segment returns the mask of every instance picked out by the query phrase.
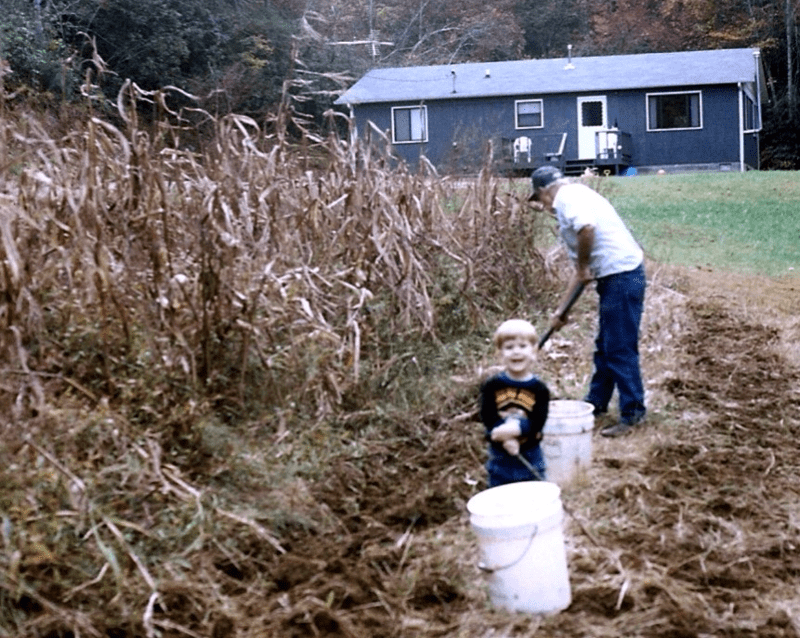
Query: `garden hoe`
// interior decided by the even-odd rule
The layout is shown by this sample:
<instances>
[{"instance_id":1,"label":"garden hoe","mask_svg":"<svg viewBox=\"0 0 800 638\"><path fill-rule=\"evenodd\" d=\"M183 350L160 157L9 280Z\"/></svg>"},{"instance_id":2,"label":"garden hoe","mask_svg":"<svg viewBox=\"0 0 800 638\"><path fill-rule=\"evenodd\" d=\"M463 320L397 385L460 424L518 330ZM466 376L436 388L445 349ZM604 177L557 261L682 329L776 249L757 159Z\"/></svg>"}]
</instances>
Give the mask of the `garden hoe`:
<instances>
[{"instance_id":1,"label":"garden hoe","mask_svg":"<svg viewBox=\"0 0 800 638\"><path fill-rule=\"evenodd\" d=\"M586 285L585 283L580 283L573 291L561 313L558 316L561 321L564 321L572 307L583 291ZM538 348L540 350L555 330L551 326L538 342Z\"/></svg>"},{"instance_id":2,"label":"garden hoe","mask_svg":"<svg viewBox=\"0 0 800 638\"><path fill-rule=\"evenodd\" d=\"M592 542L596 546L601 547L599 542L590 531L583 522L562 499L562 508L578 525L584 533ZM544 480L541 474L522 454L518 453L514 455L529 471L535 480ZM574 298L578 298L576 294Z\"/></svg>"}]
</instances>

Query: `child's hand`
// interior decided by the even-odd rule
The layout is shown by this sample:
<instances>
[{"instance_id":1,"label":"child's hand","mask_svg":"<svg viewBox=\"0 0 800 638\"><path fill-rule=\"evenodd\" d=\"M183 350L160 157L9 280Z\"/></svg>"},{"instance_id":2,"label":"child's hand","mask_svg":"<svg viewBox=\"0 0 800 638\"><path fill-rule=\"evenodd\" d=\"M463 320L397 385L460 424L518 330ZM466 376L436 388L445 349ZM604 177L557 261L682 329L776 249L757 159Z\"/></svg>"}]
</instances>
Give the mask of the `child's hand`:
<instances>
[{"instance_id":1,"label":"child's hand","mask_svg":"<svg viewBox=\"0 0 800 638\"><path fill-rule=\"evenodd\" d=\"M505 451L509 454L513 456L518 456L520 449L520 444L518 438L512 438L503 442L503 447Z\"/></svg>"},{"instance_id":2,"label":"child's hand","mask_svg":"<svg viewBox=\"0 0 800 638\"><path fill-rule=\"evenodd\" d=\"M509 417L502 424L495 427L491 433L491 440L496 441L505 442L511 439L515 439L521 435L521 429L519 419L513 417Z\"/></svg>"}]
</instances>

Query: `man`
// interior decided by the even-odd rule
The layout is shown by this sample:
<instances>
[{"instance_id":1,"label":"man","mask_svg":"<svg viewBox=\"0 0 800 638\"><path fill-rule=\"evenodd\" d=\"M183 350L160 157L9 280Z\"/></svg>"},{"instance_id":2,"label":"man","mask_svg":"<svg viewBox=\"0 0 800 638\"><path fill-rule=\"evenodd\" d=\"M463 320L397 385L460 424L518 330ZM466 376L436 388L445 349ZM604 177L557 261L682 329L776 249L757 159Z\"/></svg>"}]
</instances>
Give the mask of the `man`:
<instances>
[{"instance_id":1,"label":"man","mask_svg":"<svg viewBox=\"0 0 800 638\"><path fill-rule=\"evenodd\" d=\"M620 421L601 429L601 435L612 437L626 434L643 421L646 413L644 392L639 363L638 340L646 283L642 250L608 200L583 184L569 182L556 167L543 166L532 173L532 193L530 200L538 202L542 209L554 215L558 222L560 235L575 266L575 270L566 293L550 325L557 331L568 321L565 312L568 300L576 290L595 279L599 299L599 330L595 341L594 370L586 400L593 405L595 416L606 413L615 387L618 393Z\"/></svg>"}]
</instances>

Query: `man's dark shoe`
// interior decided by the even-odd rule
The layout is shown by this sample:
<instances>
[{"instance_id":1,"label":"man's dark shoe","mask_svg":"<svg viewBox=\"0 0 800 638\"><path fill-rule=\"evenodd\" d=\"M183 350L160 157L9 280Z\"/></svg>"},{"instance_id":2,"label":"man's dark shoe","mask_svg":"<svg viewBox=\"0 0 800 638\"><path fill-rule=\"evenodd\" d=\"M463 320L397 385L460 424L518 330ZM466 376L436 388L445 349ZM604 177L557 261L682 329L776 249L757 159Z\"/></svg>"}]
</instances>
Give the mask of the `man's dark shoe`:
<instances>
[{"instance_id":1,"label":"man's dark shoe","mask_svg":"<svg viewBox=\"0 0 800 638\"><path fill-rule=\"evenodd\" d=\"M635 427L635 425L621 422L607 426L600 430L600 435L611 438L625 435L631 432Z\"/></svg>"},{"instance_id":2,"label":"man's dark shoe","mask_svg":"<svg viewBox=\"0 0 800 638\"><path fill-rule=\"evenodd\" d=\"M605 427L600 430L600 435L607 437L618 437L628 434L644 421L644 414L631 420L621 421L613 425Z\"/></svg>"}]
</instances>

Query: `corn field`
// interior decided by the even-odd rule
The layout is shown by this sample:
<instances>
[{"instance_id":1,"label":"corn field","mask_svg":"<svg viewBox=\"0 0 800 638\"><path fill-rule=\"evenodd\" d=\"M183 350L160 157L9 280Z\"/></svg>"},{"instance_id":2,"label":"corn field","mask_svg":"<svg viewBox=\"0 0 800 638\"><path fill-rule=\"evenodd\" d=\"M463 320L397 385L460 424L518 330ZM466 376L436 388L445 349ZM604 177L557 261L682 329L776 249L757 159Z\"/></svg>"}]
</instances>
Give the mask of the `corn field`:
<instances>
[{"instance_id":1,"label":"corn field","mask_svg":"<svg viewBox=\"0 0 800 638\"><path fill-rule=\"evenodd\" d=\"M800 635L797 483L798 395L796 285L792 279L754 279L648 262L648 289L640 343L648 406L648 422L625 440L596 438L587 481L561 489L569 515L563 522L572 598L568 609L550 616L508 613L489 605L465 503L485 484L483 430L477 415L477 384L491 368L491 333L499 321L518 315L541 325L569 271L565 258L525 200L528 188L500 179L488 167L468 180L442 176L423 161L418 171L394 163L384 133L370 130L363 140L288 135L303 128L289 110L262 124L236 115L217 120L194 108L176 112L163 93L146 93L129 84L119 97L113 117L84 109L65 125L0 104L2 280L0 310L0 638L404 638L688 636L795 638ZM540 353L536 369L556 397L579 398L590 374L596 295L583 295L565 328ZM614 181L587 177L596 189L610 189Z\"/></svg>"},{"instance_id":2,"label":"corn field","mask_svg":"<svg viewBox=\"0 0 800 638\"><path fill-rule=\"evenodd\" d=\"M249 408L303 406L304 417L328 416L402 338L439 340L453 329L453 314L464 331L482 327L486 311L502 311L536 302L529 291L543 290L544 263L533 242L535 219L523 210L521 197L501 190L498 180L485 173L466 187L458 187L427 166L417 173L393 168L371 145L310 138L302 154L282 136L267 138L253 120L236 116L213 122L214 133L201 154L180 148L180 129L158 121L145 130L138 125L132 100L120 104L121 128L95 117L65 139L53 140L29 121L23 133L7 123L3 135L6 158L25 148L17 179L9 180L2 222L4 270L4 358L21 373L18 387L7 394L19 416L49 400L42 382L58 375L62 390L78 391L91 401L120 400L139 407L132 418L168 420L171 409L189 399L207 398L234 411Z\"/></svg>"},{"instance_id":3,"label":"corn field","mask_svg":"<svg viewBox=\"0 0 800 638\"><path fill-rule=\"evenodd\" d=\"M423 424L442 371L430 362L456 336L482 344L499 317L536 306L553 285L537 243L539 220L525 207L525 196L487 170L463 183L439 176L429 164L414 172L391 161L382 132L372 131L368 142L306 136L299 145L278 120L268 133L251 118L232 116L217 120L196 111L204 133L164 107L162 116L144 122L138 108L144 103L165 105L164 94L145 94L129 84L120 95L116 118L78 117L65 135L53 138L44 122L4 108L0 132L4 168L0 227L3 265L0 342L3 491L3 544L0 586L0 636L106 636L232 635L233 595L208 576L212 572L235 583L254 564L286 554L293 524L325 531L331 515L313 504L306 482L336 455L340 440L372 427L402 428L391 414ZM267 595L256 586L237 598L246 607ZM471 401L472 396L452 388L435 401ZM259 509L238 492L261 489ZM274 620L288 636L294 611ZM476 361L484 352L454 354ZM300 517L298 498L312 509ZM253 627L240 635L268 635Z\"/></svg>"}]
</instances>

